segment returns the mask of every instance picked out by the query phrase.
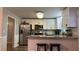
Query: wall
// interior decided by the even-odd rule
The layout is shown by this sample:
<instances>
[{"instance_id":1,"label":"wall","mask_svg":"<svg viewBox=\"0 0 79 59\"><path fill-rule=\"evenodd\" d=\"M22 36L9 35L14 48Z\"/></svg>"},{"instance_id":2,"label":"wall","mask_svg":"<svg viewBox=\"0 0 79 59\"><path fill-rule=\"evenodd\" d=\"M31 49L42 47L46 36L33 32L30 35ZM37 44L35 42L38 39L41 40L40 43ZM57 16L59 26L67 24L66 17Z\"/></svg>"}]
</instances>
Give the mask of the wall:
<instances>
[{"instance_id":1,"label":"wall","mask_svg":"<svg viewBox=\"0 0 79 59\"><path fill-rule=\"evenodd\" d=\"M43 28L46 29L55 29L56 27L56 19L40 19L42 20L38 19L22 19L23 22L24 20L29 23L32 24L32 29L34 29L34 25L36 24L43 25Z\"/></svg>"},{"instance_id":2,"label":"wall","mask_svg":"<svg viewBox=\"0 0 79 59\"><path fill-rule=\"evenodd\" d=\"M78 51L79 49L79 9L78 11Z\"/></svg>"},{"instance_id":3,"label":"wall","mask_svg":"<svg viewBox=\"0 0 79 59\"><path fill-rule=\"evenodd\" d=\"M14 38L14 47L17 47L18 46L19 36L19 28L20 18L5 8L3 8L3 40L2 44L3 42L2 47L3 45L2 50L7 50L7 34L8 24L7 26L8 22L8 16L13 18L15 21L15 26L14 33L15 31L14 35L15 33Z\"/></svg>"},{"instance_id":4,"label":"wall","mask_svg":"<svg viewBox=\"0 0 79 59\"><path fill-rule=\"evenodd\" d=\"M0 7L0 50L2 50L2 26L3 14L3 8Z\"/></svg>"},{"instance_id":5,"label":"wall","mask_svg":"<svg viewBox=\"0 0 79 59\"><path fill-rule=\"evenodd\" d=\"M78 51L79 49L79 25L78 27ZM78 26L79 24L79 15L78 17Z\"/></svg>"}]
</instances>

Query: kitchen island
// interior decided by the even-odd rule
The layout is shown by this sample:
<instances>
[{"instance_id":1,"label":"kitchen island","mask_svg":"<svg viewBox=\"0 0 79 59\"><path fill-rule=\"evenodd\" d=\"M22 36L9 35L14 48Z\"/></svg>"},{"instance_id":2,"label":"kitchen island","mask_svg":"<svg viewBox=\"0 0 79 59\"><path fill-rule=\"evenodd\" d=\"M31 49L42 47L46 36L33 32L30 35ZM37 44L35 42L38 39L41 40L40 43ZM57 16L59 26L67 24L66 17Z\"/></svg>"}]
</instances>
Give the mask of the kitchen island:
<instances>
[{"instance_id":1,"label":"kitchen island","mask_svg":"<svg viewBox=\"0 0 79 59\"><path fill-rule=\"evenodd\" d=\"M37 44L40 43L44 43L48 44L48 45L52 43L52 44L55 43L60 44L61 45L60 49L62 50L60 51L77 51L78 49L78 38L73 37L69 37L55 36L44 36L40 35L42 36L36 35L32 35L34 36L28 36L28 51L37 51ZM49 52L49 47L48 50Z\"/></svg>"}]
</instances>

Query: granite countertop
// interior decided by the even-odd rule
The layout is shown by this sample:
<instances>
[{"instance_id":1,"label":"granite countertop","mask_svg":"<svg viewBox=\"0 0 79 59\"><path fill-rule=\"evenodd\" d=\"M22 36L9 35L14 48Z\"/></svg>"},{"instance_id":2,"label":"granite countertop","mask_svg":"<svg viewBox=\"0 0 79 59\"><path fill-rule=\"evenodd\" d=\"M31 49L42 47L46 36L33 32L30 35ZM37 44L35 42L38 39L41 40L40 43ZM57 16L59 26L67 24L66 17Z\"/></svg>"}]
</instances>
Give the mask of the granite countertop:
<instances>
[{"instance_id":1,"label":"granite countertop","mask_svg":"<svg viewBox=\"0 0 79 59\"><path fill-rule=\"evenodd\" d=\"M39 35L30 35L32 36L28 36L28 38L49 38L60 39L79 39L76 37L69 37L63 36L59 36L53 35L55 36L51 36Z\"/></svg>"}]
</instances>

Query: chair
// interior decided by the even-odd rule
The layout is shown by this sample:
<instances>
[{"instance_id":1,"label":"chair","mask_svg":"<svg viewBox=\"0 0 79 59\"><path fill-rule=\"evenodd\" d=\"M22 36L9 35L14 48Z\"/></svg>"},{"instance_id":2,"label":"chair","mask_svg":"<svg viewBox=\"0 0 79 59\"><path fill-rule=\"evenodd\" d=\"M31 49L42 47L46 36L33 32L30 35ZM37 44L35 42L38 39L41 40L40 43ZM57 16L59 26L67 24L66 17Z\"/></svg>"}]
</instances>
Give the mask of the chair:
<instances>
[{"instance_id":1,"label":"chair","mask_svg":"<svg viewBox=\"0 0 79 59\"><path fill-rule=\"evenodd\" d=\"M47 44L43 43L38 43L37 46L37 51L46 51L47 50L47 46L46 48ZM41 50L42 49L44 50Z\"/></svg>"},{"instance_id":2,"label":"chair","mask_svg":"<svg viewBox=\"0 0 79 59\"><path fill-rule=\"evenodd\" d=\"M56 47L58 52L59 50L60 52L60 44L55 44L57 43L53 44L50 44L50 51L54 51L54 47Z\"/></svg>"}]
</instances>

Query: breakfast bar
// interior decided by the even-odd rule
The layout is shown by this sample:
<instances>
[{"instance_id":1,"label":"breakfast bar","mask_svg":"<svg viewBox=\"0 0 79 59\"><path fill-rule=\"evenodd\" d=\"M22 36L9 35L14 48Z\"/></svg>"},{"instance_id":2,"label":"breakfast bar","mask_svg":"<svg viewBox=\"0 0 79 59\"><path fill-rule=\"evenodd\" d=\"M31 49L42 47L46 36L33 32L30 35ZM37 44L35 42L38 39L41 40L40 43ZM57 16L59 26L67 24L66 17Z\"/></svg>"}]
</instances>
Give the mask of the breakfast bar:
<instances>
[{"instance_id":1,"label":"breakfast bar","mask_svg":"<svg viewBox=\"0 0 79 59\"><path fill-rule=\"evenodd\" d=\"M51 51L50 50L49 46L50 47L49 45L52 44L60 44L60 50L63 51L77 51L78 49L78 38L74 37L67 37L57 36L59 37L55 36L46 36L40 35L42 36L36 35L32 36L28 36L28 51L37 51L37 44L40 44L38 43L43 44L47 44L48 45L47 50L47 51Z\"/></svg>"}]
</instances>

